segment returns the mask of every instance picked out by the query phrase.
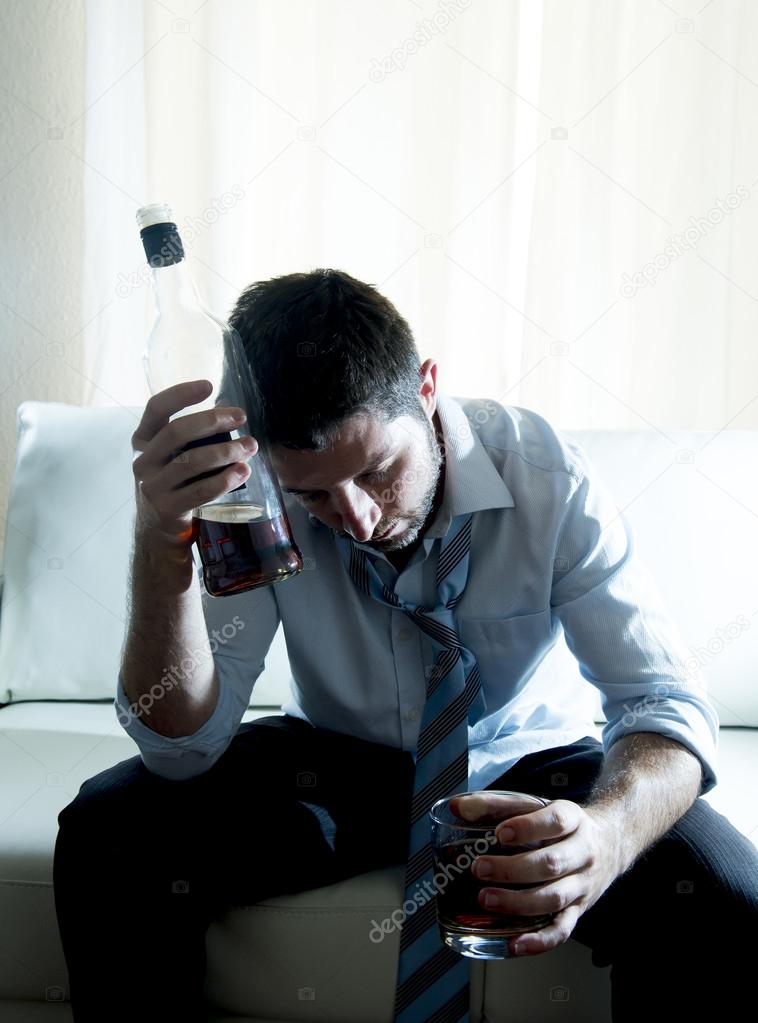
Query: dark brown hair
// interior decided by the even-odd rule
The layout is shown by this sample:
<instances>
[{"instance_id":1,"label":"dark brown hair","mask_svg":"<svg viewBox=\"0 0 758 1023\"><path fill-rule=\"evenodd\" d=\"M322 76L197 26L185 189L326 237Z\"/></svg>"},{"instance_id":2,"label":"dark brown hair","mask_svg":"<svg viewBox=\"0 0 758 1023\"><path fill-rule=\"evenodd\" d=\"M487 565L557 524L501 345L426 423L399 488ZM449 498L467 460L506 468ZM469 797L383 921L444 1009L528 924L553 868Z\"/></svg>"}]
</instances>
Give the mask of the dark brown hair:
<instances>
[{"instance_id":1,"label":"dark brown hair","mask_svg":"<svg viewBox=\"0 0 758 1023\"><path fill-rule=\"evenodd\" d=\"M404 413L422 419L426 417L420 398L420 360L409 325L392 304L373 287L339 270L319 269L254 282L241 293L229 317L229 324L239 333L258 393L258 409L250 422L251 432L264 442L294 449L324 450L335 438L342 420L357 413L373 415L388 423Z\"/></svg>"}]
</instances>

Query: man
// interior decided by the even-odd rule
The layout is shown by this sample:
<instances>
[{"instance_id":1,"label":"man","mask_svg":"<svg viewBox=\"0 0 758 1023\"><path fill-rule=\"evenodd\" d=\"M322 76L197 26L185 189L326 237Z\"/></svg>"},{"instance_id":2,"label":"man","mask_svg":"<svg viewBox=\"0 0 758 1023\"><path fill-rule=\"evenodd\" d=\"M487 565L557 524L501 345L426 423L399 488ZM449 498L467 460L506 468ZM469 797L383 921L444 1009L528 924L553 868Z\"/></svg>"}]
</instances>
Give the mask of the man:
<instances>
[{"instance_id":1,"label":"man","mask_svg":"<svg viewBox=\"0 0 758 1023\"><path fill-rule=\"evenodd\" d=\"M479 855L473 864L483 906L526 915L554 914L553 923L511 942L511 954L539 955L573 937L592 948L596 965L611 964L613 1023L639 1018L654 995L659 1013L699 1008L749 990L737 930L758 920L758 858L754 847L700 797L714 786L718 720L706 694L683 670L684 651L662 608L654 583L634 554L631 534L584 455L534 412L485 400L451 398L439 390L434 360L419 361L407 322L377 290L339 271L318 270L256 283L241 294L230 319L242 338L261 395L249 431L268 444L306 570L293 579L221 600L202 595L203 620L214 640L213 669L199 667L142 701L168 663L182 664L199 628L197 580L172 591L160 574L169 553L145 539L135 547L132 621L117 689L118 716L142 754L90 780L63 814L56 853L56 898L77 1021L88 1019L117 976L114 965L140 948L141 1002L196 1013L204 964L202 936L212 913L227 905L310 888L408 858L409 815L430 678L439 677L440 651L417 611L440 606L437 583L444 544L465 544L467 578L452 602L455 639L466 652L471 697L464 781L451 789L517 789L548 797L549 806L511 820L515 842L540 842L539 849L512 857ZM198 380L153 397L134 439L145 519L188 514L199 495L175 484L252 453L216 445L193 450L190 465L168 458L180 434L168 416L208 394ZM281 714L238 727L279 622L284 628L292 674L290 696ZM561 627L585 679L600 691L606 719L601 744L595 737L587 682L552 677L545 659ZM140 885L140 904L104 913L91 876L105 858L120 880ZM450 1020L465 1019L466 992L421 966L415 983L438 997ZM285 822L294 843L263 843L266 815ZM219 496L239 484L238 462L215 481ZM182 901L168 894L171 877L186 879ZM193 572L176 527L185 577ZM537 884L531 890L492 888L492 884Z\"/></svg>"}]
</instances>

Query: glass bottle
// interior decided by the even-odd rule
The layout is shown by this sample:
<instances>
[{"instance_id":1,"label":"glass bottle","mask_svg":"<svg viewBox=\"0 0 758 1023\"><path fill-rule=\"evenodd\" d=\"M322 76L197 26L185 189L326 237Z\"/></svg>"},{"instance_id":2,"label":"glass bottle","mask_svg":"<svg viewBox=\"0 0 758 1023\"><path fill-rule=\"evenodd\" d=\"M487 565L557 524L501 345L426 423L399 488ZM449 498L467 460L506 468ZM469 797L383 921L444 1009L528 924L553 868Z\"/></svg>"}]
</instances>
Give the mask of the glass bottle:
<instances>
[{"instance_id":1,"label":"glass bottle","mask_svg":"<svg viewBox=\"0 0 758 1023\"><path fill-rule=\"evenodd\" d=\"M143 365L151 395L180 382L205 379L214 385L208 398L176 413L172 418L222 406L241 407L249 418L240 428L189 442L181 451L203 445L225 442L249 433L248 426L256 421L254 412L258 407L256 386L239 333L209 312L202 304L186 261L180 236L168 205L154 204L139 208L136 217L149 266L158 310L143 357ZM193 510L193 540L202 566L205 588L211 596L225 596L290 578L303 570L302 555L294 541L277 478L265 446L258 437L259 449L249 462L251 473L238 487ZM198 474L187 481L187 485L224 471L225 466Z\"/></svg>"}]
</instances>

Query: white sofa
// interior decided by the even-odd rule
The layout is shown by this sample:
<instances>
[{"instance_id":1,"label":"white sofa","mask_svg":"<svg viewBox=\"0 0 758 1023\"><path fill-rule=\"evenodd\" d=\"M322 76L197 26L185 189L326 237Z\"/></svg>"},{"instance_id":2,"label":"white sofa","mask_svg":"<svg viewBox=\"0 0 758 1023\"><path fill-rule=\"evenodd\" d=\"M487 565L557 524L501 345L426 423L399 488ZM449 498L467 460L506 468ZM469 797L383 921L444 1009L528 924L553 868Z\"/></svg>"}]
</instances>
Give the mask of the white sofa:
<instances>
[{"instance_id":1,"label":"white sofa","mask_svg":"<svg viewBox=\"0 0 758 1023\"><path fill-rule=\"evenodd\" d=\"M18 406L16 465L7 513L0 632L0 1016L4 1023L60 1023L71 1018L66 969L58 936L52 889L52 858L59 811L75 797L83 780L139 752L117 722L112 702L125 624L128 563L134 510L130 439L141 409L91 408L27 401ZM751 780L758 772L758 601L751 584L758 541L758 432L564 432L584 448L635 532L639 551L651 568L672 615L692 651L690 670L701 670L721 719L719 785L704 797L758 845L758 809ZM208 931L207 995L217 1009L210 1020L386 1023L392 1019L397 934L366 951L369 924L402 904L402 870L388 868L331 887L230 909ZM605 1023L609 1018L609 968L594 968L590 951L573 940L537 958L472 965L471 1023L533 1023L553 1020ZM278 712L288 682L288 664L280 630L243 721ZM558 675L578 670L561 637L545 663ZM599 738L603 719L598 700L595 733Z\"/></svg>"}]
</instances>

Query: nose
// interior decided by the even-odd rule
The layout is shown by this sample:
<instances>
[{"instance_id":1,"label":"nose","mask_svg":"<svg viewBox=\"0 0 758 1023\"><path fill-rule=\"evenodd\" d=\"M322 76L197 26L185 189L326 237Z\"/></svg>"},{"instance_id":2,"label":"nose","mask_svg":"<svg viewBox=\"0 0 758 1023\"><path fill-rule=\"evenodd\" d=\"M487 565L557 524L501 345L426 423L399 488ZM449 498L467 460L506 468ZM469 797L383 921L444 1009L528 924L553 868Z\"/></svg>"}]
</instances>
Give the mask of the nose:
<instances>
[{"instance_id":1,"label":"nose","mask_svg":"<svg viewBox=\"0 0 758 1023\"><path fill-rule=\"evenodd\" d=\"M359 487L354 485L335 498L339 516L342 521L342 530L349 533L357 542L367 542L371 537L377 524L381 518L381 510L369 495Z\"/></svg>"}]
</instances>

